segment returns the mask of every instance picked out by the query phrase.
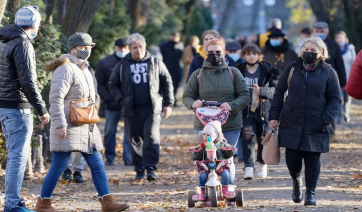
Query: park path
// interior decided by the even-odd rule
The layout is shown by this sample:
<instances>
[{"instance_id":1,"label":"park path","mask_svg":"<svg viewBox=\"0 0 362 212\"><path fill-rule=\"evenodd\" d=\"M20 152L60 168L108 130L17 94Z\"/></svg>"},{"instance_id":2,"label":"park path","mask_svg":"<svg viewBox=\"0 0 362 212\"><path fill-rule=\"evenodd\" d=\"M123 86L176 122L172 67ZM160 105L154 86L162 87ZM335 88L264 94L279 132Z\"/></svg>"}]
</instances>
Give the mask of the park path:
<instances>
[{"instance_id":1,"label":"park path","mask_svg":"<svg viewBox=\"0 0 362 212\"><path fill-rule=\"evenodd\" d=\"M196 141L193 129L193 113L186 110L183 106L175 108L171 117L167 120L162 120L161 131L162 138L161 145L161 156L157 174L158 178L155 182L140 181L134 181L133 167L124 166L121 157L122 148L119 144L117 148L118 156L114 167L106 167L111 192L121 201L126 202L131 205L129 211L190 211L194 212L209 211L242 211L246 210L259 211L362 211L362 102L354 102L352 106L352 115L351 122L345 125L339 125L336 137L338 141L331 143L331 152L322 155L322 170L316 191L317 207L304 207L303 203L297 204L293 203L291 199L292 182L285 164L283 148L281 150L282 156L281 165L268 167L268 177L264 179L254 179L250 181L243 180L243 163L236 163L236 179L235 183L239 188L243 189L245 201L244 207L229 208L221 204L219 208L200 207L192 208L187 208L187 191L198 186L198 176L187 149L196 146ZM100 205L97 200L97 194L92 184L89 168L83 172L86 182L82 184L68 183L60 180L54 192L54 207L62 211L100 211ZM29 208L33 208L36 202L36 197L40 192L44 175L37 173L35 178L24 182L22 194ZM123 135L123 124L119 123L118 143L120 143ZM1 184L0 205L3 205L4 184L2 180ZM104 129L104 120L102 119L99 125L100 130ZM4 170L0 170L0 175L4 175Z\"/></svg>"}]
</instances>

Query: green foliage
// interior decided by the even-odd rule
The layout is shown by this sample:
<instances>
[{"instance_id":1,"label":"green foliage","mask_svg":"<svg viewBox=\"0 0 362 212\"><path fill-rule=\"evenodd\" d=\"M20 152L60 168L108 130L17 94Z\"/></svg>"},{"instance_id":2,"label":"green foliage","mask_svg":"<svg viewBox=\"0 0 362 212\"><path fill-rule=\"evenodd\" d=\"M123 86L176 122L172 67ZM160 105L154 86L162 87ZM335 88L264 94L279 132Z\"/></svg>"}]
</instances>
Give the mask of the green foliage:
<instances>
[{"instance_id":1,"label":"green foliage","mask_svg":"<svg viewBox=\"0 0 362 212\"><path fill-rule=\"evenodd\" d=\"M286 6L291 9L291 14L289 19L291 23L297 24L306 22L310 21L310 18L313 14L313 12L309 5L309 2L306 0L301 0L297 1L291 0L287 0L286 2Z\"/></svg>"},{"instance_id":2,"label":"green foliage","mask_svg":"<svg viewBox=\"0 0 362 212\"><path fill-rule=\"evenodd\" d=\"M189 32L188 35L190 36L195 35L199 37L201 40L202 33L207 30L212 29L213 24L213 20L211 16L211 11L207 8L202 5L202 2L198 2L196 5L195 9L191 17L189 28Z\"/></svg>"},{"instance_id":3,"label":"green foliage","mask_svg":"<svg viewBox=\"0 0 362 212\"><path fill-rule=\"evenodd\" d=\"M128 36L131 25L131 20L129 16L126 12L126 8L123 1L115 1L115 5L114 10L112 15L108 15L111 9L108 1L102 1L100 8L95 15L91 25L88 32L92 37L96 45L92 50L91 56L89 60L92 66L95 67L99 60L109 54L114 53L114 41L119 38Z\"/></svg>"},{"instance_id":4,"label":"green foliage","mask_svg":"<svg viewBox=\"0 0 362 212\"><path fill-rule=\"evenodd\" d=\"M159 0L157 1L152 1L149 10L149 14L148 18L147 25L139 28L137 32L141 34L145 37L148 46L152 45L156 45L165 40L167 40L172 32L180 32L182 29L182 20L180 19L180 15L176 16L177 10L182 8L174 6L176 11L172 9L169 5L167 5L165 0ZM135 32L134 28L132 32ZM178 11L179 13L182 11Z\"/></svg>"}]
</instances>

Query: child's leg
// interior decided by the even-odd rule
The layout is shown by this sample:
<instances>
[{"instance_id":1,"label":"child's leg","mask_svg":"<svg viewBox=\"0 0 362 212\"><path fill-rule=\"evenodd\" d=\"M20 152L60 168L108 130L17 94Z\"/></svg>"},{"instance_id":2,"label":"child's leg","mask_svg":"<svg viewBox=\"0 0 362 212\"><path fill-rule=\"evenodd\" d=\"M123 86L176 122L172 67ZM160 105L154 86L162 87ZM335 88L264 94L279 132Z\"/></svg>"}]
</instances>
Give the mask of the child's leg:
<instances>
[{"instance_id":1,"label":"child's leg","mask_svg":"<svg viewBox=\"0 0 362 212\"><path fill-rule=\"evenodd\" d=\"M199 175L199 186L202 190L203 189L205 188L205 184L206 184L208 178L208 174L205 172L200 172Z\"/></svg>"},{"instance_id":2,"label":"child's leg","mask_svg":"<svg viewBox=\"0 0 362 212\"><path fill-rule=\"evenodd\" d=\"M223 186L228 185L230 185L230 172L227 170L225 170L220 173L221 179L221 183Z\"/></svg>"}]
</instances>

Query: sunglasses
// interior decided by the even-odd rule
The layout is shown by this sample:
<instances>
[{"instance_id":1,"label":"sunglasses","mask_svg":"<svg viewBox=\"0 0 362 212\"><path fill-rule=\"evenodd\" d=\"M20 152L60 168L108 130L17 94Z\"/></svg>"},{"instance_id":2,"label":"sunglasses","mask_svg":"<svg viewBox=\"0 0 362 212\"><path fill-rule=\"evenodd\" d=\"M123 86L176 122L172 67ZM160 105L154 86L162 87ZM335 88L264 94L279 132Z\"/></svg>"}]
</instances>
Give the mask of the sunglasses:
<instances>
[{"instance_id":1,"label":"sunglasses","mask_svg":"<svg viewBox=\"0 0 362 212\"><path fill-rule=\"evenodd\" d=\"M207 54L222 54L222 51L218 51L220 50L216 51L207 51Z\"/></svg>"}]
</instances>

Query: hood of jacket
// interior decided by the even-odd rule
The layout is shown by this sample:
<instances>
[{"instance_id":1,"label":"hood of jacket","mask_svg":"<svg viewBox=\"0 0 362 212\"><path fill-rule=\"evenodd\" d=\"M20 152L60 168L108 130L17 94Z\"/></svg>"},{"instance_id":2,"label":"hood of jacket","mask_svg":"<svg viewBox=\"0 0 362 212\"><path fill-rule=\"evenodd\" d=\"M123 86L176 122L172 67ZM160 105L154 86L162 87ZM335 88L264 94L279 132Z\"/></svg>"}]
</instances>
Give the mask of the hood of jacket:
<instances>
[{"instance_id":1,"label":"hood of jacket","mask_svg":"<svg viewBox=\"0 0 362 212\"><path fill-rule=\"evenodd\" d=\"M144 61L149 59L152 55L150 52L146 51L146 53L145 57L140 60L143 61ZM131 55L131 53L129 53L125 55L124 59L131 61L137 61L133 59Z\"/></svg>"},{"instance_id":2,"label":"hood of jacket","mask_svg":"<svg viewBox=\"0 0 362 212\"><path fill-rule=\"evenodd\" d=\"M89 64L87 61L83 60L80 59L73 55L69 53L67 54L62 54L60 57L48 62L44 63L43 68L46 71L52 72L53 71L60 66L65 64L69 62L71 62L79 66L82 70L86 68L88 68Z\"/></svg>"},{"instance_id":3,"label":"hood of jacket","mask_svg":"<svg viewBox=\"0 0 362 212\"><path fill-rule=\"evenodd\" d=\"M207 57L206 51L204 49L204 45L202 45L199 47L199 51L198 52L200 56L204 59Z\"/></svg>"},{"instance_id":4,"label":"hood of jacket","mask_svg":"<svg viewBox=\"0 0 362 212\"><path fill-rule=\"evenodd\" d=\"M216 72L223 71L221 70L227 69L228 65L228 63L225 59L222 64L218 66L213 66L206 60L204 60L202 68L208 68L206 69L212 70Z\"/></svg>"},{"instance_id":5,"label":"hood of jacket","mask_svg":"<svg viewBox=\"0 0 362 212\"><path fill-rule=\"evenodd\" d=\"M17 25L13 24L8 24L1 28L0 29L0 42L6 43L7 42L11 40L19 37L23 37L25 39L31 40L22 28Z\"/></svg>"}]
</instances>

